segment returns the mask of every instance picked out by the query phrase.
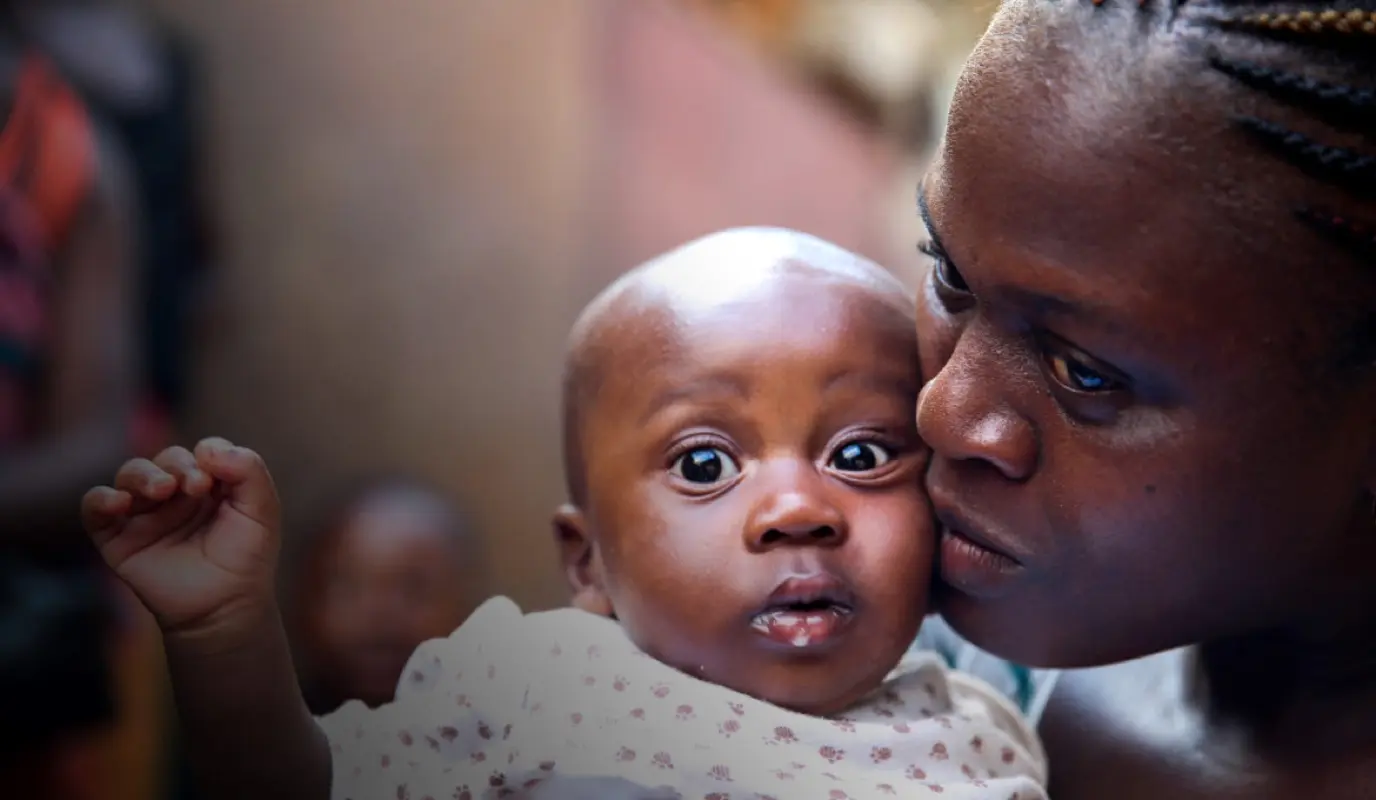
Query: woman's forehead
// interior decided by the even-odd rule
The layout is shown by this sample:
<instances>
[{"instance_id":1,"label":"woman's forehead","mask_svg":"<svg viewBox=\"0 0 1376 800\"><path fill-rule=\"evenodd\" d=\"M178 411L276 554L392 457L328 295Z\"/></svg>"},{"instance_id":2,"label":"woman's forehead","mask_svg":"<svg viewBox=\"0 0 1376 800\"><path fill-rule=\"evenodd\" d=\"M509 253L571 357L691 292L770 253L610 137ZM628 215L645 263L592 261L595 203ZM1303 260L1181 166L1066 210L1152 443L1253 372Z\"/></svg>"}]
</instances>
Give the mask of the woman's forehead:
<instances>
[{"instance_id":1,"label":"woman's forehead","mask_svg":"<svg viewBox=\"0 0 1376 800\"><path fill-rule=\"evenodd\" d=\"M1083 54L1070 53L1072 42L1030 36L992 46L966 74L943 148L922 187L938 237L957 268L987 303L1018 293L1091 308L1116 324L1118 334L1141 345L1176 342L1183 353L1203 342L1234 342L1253 337L1295 342L1298 351L1313 354L1330 325L1315 326L1315 315L1350 305L1354 284L1349 274L1334 268L1332 246L1294 218L1294 205L1323 195L1327 190L1255 146L1232 125L1230 105L1255 103L1217 74L1192 74L1186 51L1169 63L1165 53L1125 55L1097 67L1104 70L1139 69L1136 75L1113 79L1122 98L1104 98L1105 81L1076 79L1089 66Z\"/></svg>"},{"instance_id":2,"label":"woman's forehead","mask_svg":"<svg viewBox=\"0 0 1376 800\"><path fill-rule=\"evenodd\" d=\"M1236 114L1255 112L1258 100L1238 90L1184 45L1162 36L1160 46L1128 47L1120 41L1116 49L1092 45L1077 49L1075 36L1090 36L1081 26L1052 38L999 36L986 44L961 83L947 136L925 187L938 225L960 229L940 232L959 261L965 248L1011 243L1066 266L1116 270L1120 279L1178 282L1170 273L1248 270L1248 281L1265 280L1266 267L1293 278L1298 264L1320 260L1327 246L1294 219L1295 205L1323 196L1326 189L1257 146L1233 124Z\"/></svg>"}]
</instances>

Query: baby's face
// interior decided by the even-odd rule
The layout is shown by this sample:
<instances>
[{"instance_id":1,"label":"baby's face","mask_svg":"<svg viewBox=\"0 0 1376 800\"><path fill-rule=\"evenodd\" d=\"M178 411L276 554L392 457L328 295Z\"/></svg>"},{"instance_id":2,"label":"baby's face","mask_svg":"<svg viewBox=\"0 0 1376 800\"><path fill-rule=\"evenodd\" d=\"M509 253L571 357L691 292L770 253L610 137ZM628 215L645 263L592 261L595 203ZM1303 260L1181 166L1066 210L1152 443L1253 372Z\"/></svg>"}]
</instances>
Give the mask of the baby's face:
<instances>
[{"instance_id":1,"label":"baby's face","mask_svg":"<svg viewBox=\"0 0 1376 800\"><path fill-rule=\"evenodd\" d=\"M793 709L816 714L838 713L877 686L911 644L925 612L935 539L920 476L926 459L913 419L919 384L913 320L907 306L870 288L794 274L730 304L710 308L647 311L621 327L594 405L586 411L582 433L587 490L584 514L602 569L603 589L616 616L639 647L690 674Z\"/></svg>"}]
</instances>

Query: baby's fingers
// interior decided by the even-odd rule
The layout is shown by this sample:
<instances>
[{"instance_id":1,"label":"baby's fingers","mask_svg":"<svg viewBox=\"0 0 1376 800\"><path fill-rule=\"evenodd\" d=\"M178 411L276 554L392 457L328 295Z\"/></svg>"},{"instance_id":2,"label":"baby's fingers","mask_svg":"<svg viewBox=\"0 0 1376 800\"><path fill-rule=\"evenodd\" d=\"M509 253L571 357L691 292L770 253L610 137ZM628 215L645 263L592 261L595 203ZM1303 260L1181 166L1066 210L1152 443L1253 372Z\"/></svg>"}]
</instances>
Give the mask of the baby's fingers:
<instances>
[{"instance_id":1,"label":"baby's fingers","mask_svg":"<svg viewBox=\"0 0 1376 800\"><path fill-rule=\"evenodd\" d=\"M178 487L178 481L170 474L149 460L140 458L128 461L120 469L115 477L114 488L128 493L136 499L142 499L156 503L166 501L175 493Z\"/></svg>"},{"instance_id":2,"label":"baby's fingers","mask_svg":"<svg viewBox=\"0 0 1376 800\"><path fill-rule=\"evenodd\" d=\"M98 486L87 492L81 503L81 516L83 525L88 534L94 538L97 546L102 546L104 538L113 533L114 526L130 512L132 505L132 497L128 492L117 490L107 486Z\"/></svg>"},{"instance_id":3,"label":"baby's fingers","mask_svg":"<svg viewBox=\"0 0 1376 800\"><path fill-rule=\"evenodd\" d=\"M214 482L212 477L200 468L194 455L184 447L174 446L166 449L154 459L154 464L177 480L186 494L195 497L204 496L212 487Z\"/></svg>"},{"instance_id":4,"label":"baby's fingers","mask_svg":"<svg viewBox=\"0 0 1376 800\"><path fill-rule=\"evenodd\" d=\"M199 467L228 487L228 501L233 508L268 529L276 531L279 514L279 503L273 482L264 462L256 452L218 438L208 438L199 443L194 453Z\"/></svg>"}]
</instances>

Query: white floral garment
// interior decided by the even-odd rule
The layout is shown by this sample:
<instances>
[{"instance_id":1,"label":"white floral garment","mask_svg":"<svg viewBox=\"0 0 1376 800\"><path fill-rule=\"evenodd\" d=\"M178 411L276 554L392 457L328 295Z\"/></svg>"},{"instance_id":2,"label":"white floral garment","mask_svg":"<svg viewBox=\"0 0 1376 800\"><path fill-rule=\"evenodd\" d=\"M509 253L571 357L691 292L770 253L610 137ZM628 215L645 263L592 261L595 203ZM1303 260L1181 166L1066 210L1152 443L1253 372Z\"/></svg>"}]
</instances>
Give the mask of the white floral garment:
<instances>
[{"instance_id":1,"label":"white floral garment","mask_svg":"<svg viewBox=\"0 0 1376 800\"><path fill-rule=\"evenodd\" d=\"M1046 763L1038 738L1007 699L976 679L949 671L937 654L912 653L876 693L841 718L825 719L795 713L679 672L638 652L615 622L571 609L525 615L508 599L489 600L450 637L425 644L415 653L402 678L395 703L372 711L356 701L321 720L335 759L332 797L341 800L468 800L513 796L554 776L619 776L645 788L669 787L685 798L723 800L759 798L839 800L895 797L988 798L992 800L1045 800Z\"/></svg>"}]
</instances>

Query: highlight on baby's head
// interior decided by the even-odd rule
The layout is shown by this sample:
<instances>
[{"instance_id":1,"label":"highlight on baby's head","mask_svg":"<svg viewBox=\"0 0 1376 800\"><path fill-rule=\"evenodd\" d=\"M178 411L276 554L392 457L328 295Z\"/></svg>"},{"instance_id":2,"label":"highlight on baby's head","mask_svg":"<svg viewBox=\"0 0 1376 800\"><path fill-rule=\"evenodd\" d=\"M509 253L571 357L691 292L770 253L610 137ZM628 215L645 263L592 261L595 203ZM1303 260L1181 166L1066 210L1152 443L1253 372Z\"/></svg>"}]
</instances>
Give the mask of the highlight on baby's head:
<instances>
[{"instance_id":1,"label":"highlight on baby's head","mask_svg":"<svg viewBox=\"0 0 1376 800\"><path fill-rule=\"evenodd\" d=\"M912 421L918 386L912 300L897 278L855 254L805 234L774 228L742 228L707 236L633 270L592 302L570 337L565 386L565 450L571 503L556 514L555 526L576 606L618 619L638 646L668 664L773 702L818 713L834 712L883 679L912 641L925 608L932 547L930 515L919 482L925 454Z\"/></svg>"}]
</instances>

